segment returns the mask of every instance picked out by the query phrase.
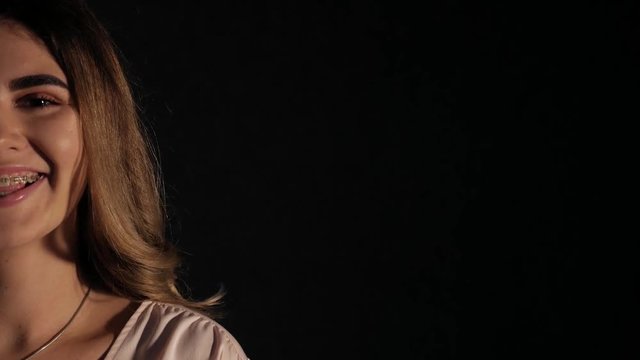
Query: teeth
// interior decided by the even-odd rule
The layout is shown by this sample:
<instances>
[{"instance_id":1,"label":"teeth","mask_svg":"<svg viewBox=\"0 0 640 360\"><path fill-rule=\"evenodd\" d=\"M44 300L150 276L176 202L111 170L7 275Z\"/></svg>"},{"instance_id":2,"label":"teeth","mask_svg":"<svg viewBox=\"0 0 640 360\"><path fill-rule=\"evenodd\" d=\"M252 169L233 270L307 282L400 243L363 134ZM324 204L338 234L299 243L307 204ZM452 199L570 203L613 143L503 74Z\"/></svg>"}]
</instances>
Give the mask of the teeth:
<instances>
[{"instance_id":1,"label":"teeth","mask_svg":"<svg viewBox=\"0 0 640 360\"><path fill-rule=\"evenodd\" d=\"M33 173L35 174L21 175L16 176L2 175L0 177L0 187L4 186L8 186L21 184L25 184L32 183L40 179L41 175Z\"/></svg>"}]
</instances>

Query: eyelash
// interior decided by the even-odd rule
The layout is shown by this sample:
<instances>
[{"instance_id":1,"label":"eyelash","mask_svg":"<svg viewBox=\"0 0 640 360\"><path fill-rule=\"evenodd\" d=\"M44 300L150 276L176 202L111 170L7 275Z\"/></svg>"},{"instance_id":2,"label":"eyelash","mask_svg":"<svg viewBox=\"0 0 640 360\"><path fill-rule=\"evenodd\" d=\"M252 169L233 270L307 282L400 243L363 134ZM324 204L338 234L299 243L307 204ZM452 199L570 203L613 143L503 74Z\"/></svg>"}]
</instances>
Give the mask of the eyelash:
<instances>
[{"instance_id":1,"label":"eyelash","mask_svg":"<svg viewBox=\"0 0 640 360\"><path fill-rule=\"evenodd\" d=\"M22 98L17 101L17 106L22 108L33 109L44 109L48 107L53 106L60 105L60 102L54 98L46 95L30 95Z\"/></svg>"}]
</instances>

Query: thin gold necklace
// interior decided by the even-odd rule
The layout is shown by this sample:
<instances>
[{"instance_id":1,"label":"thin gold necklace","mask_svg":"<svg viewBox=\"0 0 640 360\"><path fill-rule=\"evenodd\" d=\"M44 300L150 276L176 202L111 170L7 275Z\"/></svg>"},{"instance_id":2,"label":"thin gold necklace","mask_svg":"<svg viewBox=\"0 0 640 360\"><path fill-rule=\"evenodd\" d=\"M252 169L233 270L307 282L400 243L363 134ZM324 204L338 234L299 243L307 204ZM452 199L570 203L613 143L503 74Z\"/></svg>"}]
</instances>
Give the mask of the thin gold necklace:
<instances>
[{"instance_id":1,"label":"thin gold necklace","mask_svg":"<svg viewBox=\"0 0 640 360\"><path fill-rule=\"evenodd\" d=\"M91 289L88 288L81 302L71 317L65 325L49 340L44 344L38 348L22 359L23 360L28 360L33 358L46 349L61 337L61 336L73 321L85 302L89 294Z\"/></svg>"}]
</instances>

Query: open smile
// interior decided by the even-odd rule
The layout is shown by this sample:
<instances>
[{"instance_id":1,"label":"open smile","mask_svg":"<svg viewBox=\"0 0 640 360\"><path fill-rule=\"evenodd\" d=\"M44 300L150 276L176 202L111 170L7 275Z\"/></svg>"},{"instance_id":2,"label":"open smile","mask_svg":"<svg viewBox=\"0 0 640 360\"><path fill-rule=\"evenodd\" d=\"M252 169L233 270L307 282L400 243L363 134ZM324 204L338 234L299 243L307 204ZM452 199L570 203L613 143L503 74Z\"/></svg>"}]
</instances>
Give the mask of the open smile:
<instances>
[{"instance_id":1,"label":"open smile","mask_svg":"<svg viewBox=\"0 0 640 360\"><path fill-rule=\"evenodd\" d=\"M0 207L5 207L14 205L25 199L31 193L41 184L46 177L46 174L31 172L29 173L23 173L8 175L6 174L0 175Z\"/></svg>"}]
</instances>

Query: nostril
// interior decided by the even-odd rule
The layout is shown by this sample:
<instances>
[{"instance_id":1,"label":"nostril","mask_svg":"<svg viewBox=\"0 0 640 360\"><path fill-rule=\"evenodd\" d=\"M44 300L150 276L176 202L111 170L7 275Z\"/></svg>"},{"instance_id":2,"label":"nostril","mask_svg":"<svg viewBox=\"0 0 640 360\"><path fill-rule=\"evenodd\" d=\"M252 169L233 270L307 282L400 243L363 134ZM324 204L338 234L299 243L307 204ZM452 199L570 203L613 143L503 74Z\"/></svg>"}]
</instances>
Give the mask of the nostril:
<instances>
[{"instance_id":1,"label":"nostril","mask_svg":"<svg viewBox=\"0 0 640 360\"><path fill-rule=\"evenodd\" d=\"M9 134L1 129L0 130L0 151L18 151L24 148L27 144L27 142L23 136L17 133Z\"/></svg>"}]
</instances>

